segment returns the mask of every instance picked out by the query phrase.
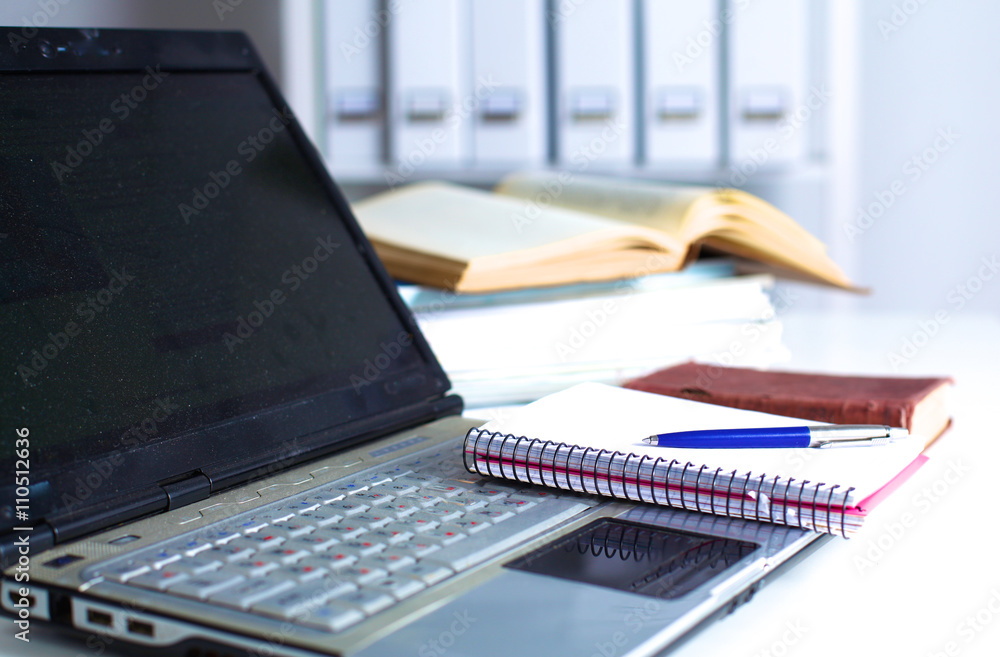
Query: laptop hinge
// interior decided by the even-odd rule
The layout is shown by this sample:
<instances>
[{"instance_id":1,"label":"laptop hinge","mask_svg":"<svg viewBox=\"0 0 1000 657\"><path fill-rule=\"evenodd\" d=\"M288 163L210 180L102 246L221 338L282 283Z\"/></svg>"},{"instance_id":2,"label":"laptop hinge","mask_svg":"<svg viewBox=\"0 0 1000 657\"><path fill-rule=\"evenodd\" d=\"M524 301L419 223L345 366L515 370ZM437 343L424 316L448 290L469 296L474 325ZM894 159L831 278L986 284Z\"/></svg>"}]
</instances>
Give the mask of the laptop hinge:
<instances>
[{"instance_id":1,"label":"laptop hinge","mask_svg":"<svg viewBox=\"0 0 1000 657\"><path fill-rule=\"evenodd\" d=\"M198 470L179 479L175 478L168 483L161 483L160 486L166 494L168 499L168 510L176 509L185 505L207 499L211 493L211 480Z\"/></svg>"}]
</instances>

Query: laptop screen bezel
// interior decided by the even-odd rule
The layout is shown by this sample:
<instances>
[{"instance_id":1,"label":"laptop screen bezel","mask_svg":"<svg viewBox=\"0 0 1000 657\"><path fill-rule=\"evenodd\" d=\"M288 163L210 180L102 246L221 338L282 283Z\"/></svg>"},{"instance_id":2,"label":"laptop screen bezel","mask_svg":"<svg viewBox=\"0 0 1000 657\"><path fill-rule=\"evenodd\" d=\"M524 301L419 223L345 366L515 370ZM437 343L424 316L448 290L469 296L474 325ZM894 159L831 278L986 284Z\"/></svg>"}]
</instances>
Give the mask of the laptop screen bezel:
<instances>
[{"instance_id":1,"label":"laptop screen bezel","mask_svg":"<svg viewBox=\"0 0 1000 657\"><path fill-rule=\"evenodd\" d=\"M69 509L59 500L91 471L85 466L38 473L43 479L34 481L33 516L63 527L61 538L67 538L169 506L171 501L159 485L201 474L211 482L211 491L219 490L331 450L429 419L461 411L461 399L446 395L451 385L352 213L346 199L326 169L322 159L294 116L287 127L308 167L315 171L330 203L343 222L355 246L422 358L422 365L396 372L390 369L362 389L342 388L285 403L265 410L158 440L132 450L116 450L115 480L95 490L88 499ZM74 74L145 71L151 66L170 73L253 73L277 108L287 104L248 38L241 32L39 29L36 34L16 47L0 49L0 75L47 72ZM365 410L347 418L342 411L347 406ZM15 523L0 519L0 533L8 532ZM0 486L1 499L13 499L5 485ZM363 404L356 403L358 394L366 396ZM2 29L4 35L20 29Z\"/></svg>"}]
</instances>

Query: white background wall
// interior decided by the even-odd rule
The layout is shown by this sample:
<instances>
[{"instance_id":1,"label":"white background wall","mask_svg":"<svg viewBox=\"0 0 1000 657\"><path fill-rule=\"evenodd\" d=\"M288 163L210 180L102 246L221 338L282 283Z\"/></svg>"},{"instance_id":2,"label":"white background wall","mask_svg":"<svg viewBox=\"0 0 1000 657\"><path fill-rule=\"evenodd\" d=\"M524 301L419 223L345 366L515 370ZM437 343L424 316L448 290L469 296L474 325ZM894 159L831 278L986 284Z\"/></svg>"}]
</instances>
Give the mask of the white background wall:
<instances>
[{"instance_id":1,"label":"white background wall","mask_svg":"<svg viewBox=\"0 0 1000 657\"><path fill-rule=\"evenodd\" d=\"M895 200L852 244L856 278L876 290L870 298L856 301L860 307L907 311L924 320L942 309L952 314L979 311L1000 313L1000 271L989 281L974 296L982 258L1000 258L1000 174L1000 41L995 33L1000 22L1000 3L989 0L862 0L858 17L861 46L858 121L857 204L866 208L888 189ZM952 129L957 136L949 147L943 139L936 143L948 149L934 152L938 131ZM892 195L890 186L897 179L905 186L902 195ZM915 156L926 159L924 172L910 160ZM972 298L965 299L957 287L966 285ZM842 217L830 228L843 231ZM857 221L857 206L848 221Z\"/></svg>"}]
</instances>

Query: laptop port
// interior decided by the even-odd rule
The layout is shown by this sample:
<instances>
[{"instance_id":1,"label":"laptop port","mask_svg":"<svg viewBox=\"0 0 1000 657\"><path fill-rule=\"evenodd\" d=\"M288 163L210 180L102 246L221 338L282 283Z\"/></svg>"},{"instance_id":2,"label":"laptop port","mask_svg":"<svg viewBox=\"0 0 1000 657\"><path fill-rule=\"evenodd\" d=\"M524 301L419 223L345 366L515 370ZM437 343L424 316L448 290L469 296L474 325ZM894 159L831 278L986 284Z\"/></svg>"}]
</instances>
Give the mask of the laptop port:
<instances>
[{"instance_id":1,"label":"laptop port","mask_svg":"<svg viewBox=\"0 0 1000 657\"><path fill-rule=\"evenodd\" d=\"M19 596L15 589L11 589L9 592L9 599L14 606L24 607L26 605L29 609L35 607L36 601L35 597L30 595L23 598Z\"/></svg>"},{"instance_id":2,"label":"laptop port","mask_svg":"<svg viewBox=\"0 0 1000 657\"><path fill-rule=\"evenodd\" d=\"M154 638L154 627L152 623L132 619L127 620L127 629L129 633L150 638Z\"/></svg>"},{"instance_id":3,"label":"laptop port","mask_svg":"<svg viewBox=\"0 0 1000 657\"><path fill-rule=\"evenodd\" d=\"M113 616L109 613L93 609L87 609L87 621L92 624L107 627L113 627Z\"/></svg>"}]
</instances>

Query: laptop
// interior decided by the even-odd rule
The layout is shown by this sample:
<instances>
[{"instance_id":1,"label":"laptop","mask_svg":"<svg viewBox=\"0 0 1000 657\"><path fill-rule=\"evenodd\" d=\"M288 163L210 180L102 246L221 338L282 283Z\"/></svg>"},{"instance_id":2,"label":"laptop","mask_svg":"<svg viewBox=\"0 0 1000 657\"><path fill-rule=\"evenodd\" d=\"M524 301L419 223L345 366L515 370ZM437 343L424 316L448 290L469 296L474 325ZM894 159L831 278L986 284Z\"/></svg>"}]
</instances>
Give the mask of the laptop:
<instances>
[{"instance_id":1,"label":"laptop","mask_svg":"<svg viewBox=\"0 0 1000 657\"><path fill-rule=\"evenodd\" d=\"M207 655L653 655L749 599L762 583L826 541L816 533L639 504L630 504L479 477L463 468L462 437L480 422L462 418L462 405L349 209L246 36L239 33L43 29L0 51L0 319L2 327L0 551L4 567L0 603L21 640L39 625L55 626L89 641L146 654Z\"/></svg>"}]
</instances>

